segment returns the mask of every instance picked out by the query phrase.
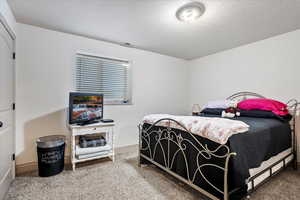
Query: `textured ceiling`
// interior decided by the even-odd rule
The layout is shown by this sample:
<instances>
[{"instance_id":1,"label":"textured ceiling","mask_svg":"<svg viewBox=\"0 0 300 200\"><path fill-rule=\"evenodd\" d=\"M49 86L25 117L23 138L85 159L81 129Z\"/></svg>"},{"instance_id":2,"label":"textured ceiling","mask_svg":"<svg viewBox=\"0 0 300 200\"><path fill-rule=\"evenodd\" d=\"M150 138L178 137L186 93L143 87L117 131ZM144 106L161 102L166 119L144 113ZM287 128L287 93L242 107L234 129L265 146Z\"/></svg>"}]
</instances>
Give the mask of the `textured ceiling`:
<instances>
[{"instance_id":1,"label":"textured ceiling","mask_svg":"<svg viewBox=\"0 0 300 200\"><path fill-rule=\"evenodd\" d=\"M193 23L184 23L177 20L175 14L177 8L190 1L186 0L7 0L10 4L18 22L24 23L55 30L118 43L131 43L134 47L176 57L187 59L193 59L260 40L300 28L300 0L200 0L206 5L206 12L199 20Z\"/></svg>"}]
</instances>

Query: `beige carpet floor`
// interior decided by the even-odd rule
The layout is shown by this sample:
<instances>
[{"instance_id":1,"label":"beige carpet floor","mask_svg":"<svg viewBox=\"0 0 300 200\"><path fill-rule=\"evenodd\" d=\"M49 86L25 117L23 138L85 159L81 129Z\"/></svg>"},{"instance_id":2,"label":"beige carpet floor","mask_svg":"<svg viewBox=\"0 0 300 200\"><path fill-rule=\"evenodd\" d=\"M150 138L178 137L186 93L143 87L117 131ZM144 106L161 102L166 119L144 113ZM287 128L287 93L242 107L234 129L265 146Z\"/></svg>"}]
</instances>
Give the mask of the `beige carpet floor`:
<instances>
[{"instance_id":1,"label":"beige carpet floor","mask_svg":"<svg viewBox=\"0 0 300 200\"><path fill-rule=\"evenodd\" d=\"M25 176L17 177L7 195L6 200L202 200L206 199L202 195L163 172L152 166L147 166L140 169L137 165L137 149L132 149L125 153L117 155L117 159L114 163L108 160L103 161L99 163L78 168L75 173L67 169L62 174L47 178L41 178L34 174L30 174ZM251 196L251 200L300 200L300 171L296 171L288 169L283 172L264 185Z\"/></svg>"}]
</instances>

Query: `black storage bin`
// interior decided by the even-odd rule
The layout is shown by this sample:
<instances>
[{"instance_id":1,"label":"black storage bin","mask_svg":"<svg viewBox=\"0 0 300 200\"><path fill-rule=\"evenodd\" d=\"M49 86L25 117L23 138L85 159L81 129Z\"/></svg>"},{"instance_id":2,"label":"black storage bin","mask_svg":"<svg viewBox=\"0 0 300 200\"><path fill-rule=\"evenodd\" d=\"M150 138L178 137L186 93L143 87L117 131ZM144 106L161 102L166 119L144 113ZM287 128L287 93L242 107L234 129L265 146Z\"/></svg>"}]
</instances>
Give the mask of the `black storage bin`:
<instances>
[{"instance_id":1,"label":"black storage bin","mask_svg":"<svg viewBox=\"0 0 300 200\"><path fill-rule=\"evenodd\" d=\"M51 136L48 136L39 138L37 141L38 166L39 170L39 176L44 177L46 177L58 174L63 171L64 167L64 163L65 143L65 137L60 135L55 135Z\"/></svg>"}]
</instances>

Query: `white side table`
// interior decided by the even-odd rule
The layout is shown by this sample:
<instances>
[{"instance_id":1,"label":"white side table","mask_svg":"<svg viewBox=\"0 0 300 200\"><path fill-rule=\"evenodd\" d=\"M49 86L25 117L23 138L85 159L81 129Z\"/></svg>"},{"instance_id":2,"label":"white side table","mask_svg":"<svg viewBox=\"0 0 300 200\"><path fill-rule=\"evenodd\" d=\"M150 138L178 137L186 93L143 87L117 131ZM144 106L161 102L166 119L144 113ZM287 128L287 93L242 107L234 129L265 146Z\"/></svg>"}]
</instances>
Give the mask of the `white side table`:
<instances>
[{"instance_id":1,"label":"white side table","mask_svg":"<svg viewBox=\"0 0 300 200\"><path fill-rule=\"evenodd\" d=\"M114 128L115 124L113 123L104 123L100 122L98 123L83 126L75 125L69 125L69 129L71 130L71 157L72 167L73 171L75 171L76 163L83 162L91 160L98 159L106 157L110 157L114 163L115 158L114 145ZM106 140L108 147L111 147L107 150L106 148L106 150L103 154L95 156L82 159L78 159L76 156L76 136L79 136L93 134L99 134L99 133L103 134ZM93 148L95 147L90 147Z\"/></svg>"}]
</instances>

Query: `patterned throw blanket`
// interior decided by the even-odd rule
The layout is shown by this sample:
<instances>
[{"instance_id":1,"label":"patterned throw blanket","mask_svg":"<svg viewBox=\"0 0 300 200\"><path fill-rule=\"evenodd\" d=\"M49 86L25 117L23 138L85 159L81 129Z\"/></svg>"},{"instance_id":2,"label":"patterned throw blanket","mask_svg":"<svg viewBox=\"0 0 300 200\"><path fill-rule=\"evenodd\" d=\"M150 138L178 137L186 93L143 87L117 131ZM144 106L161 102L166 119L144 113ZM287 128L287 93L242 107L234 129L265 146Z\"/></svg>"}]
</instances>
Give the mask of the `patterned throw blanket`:
<instances>
[{"instance_id":1,"label":"patterned throw blanket","mask_svg":"<svg viewBox=\"0 0 300 200\"><path fill-rule=\"evenodd\" d=\"M236 120L232 120L224 118L210 117L185 116L179 116L164 114L152 114L144 117L143 119L143 123L153 124L159 120L167 118L175 120L183 126L190 132L196 135L198 135L213 141L220 144L226 144L228 139L234 134L241 133L245 132L249 130L249 126L245 123L241 121ZM163 120L155 125L160 126L169 127L183 130L186 131L182 127L173 121Z\"/></svg>"}]
</instances>

